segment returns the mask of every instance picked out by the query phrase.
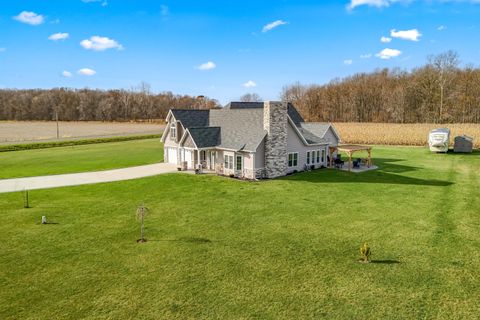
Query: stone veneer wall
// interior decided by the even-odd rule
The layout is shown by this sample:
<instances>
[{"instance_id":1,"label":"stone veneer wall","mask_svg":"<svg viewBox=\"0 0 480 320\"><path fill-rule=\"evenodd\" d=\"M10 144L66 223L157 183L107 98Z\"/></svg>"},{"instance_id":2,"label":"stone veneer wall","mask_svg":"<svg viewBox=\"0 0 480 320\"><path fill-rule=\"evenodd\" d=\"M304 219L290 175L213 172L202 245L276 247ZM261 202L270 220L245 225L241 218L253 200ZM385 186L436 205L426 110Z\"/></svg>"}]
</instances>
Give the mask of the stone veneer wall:
<instances>
[{"instance_id":1,"label":"stone veneer wall","mask_svg":"<svg viewBox=\"0 0 480 320\"><path fill-rule=\"evenodd\" d=\"M264 102L264 129L268 132L265 141L265 168L266 178L274 178L286 175L287 167L287 103L268 101Z\"/></svg>"}]
</instances>

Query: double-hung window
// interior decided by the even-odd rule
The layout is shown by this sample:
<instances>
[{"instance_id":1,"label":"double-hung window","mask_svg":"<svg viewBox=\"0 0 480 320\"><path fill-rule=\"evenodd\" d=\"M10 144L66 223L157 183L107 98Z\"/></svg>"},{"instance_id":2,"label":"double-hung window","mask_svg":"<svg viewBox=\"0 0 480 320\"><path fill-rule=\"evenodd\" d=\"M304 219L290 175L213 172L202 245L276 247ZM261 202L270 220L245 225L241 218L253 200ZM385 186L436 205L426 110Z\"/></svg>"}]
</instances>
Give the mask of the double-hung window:
<instances>
[{"instance_id":1,"label":"double-hung window","mask_svg":"<svg viewBox=\"0 0 480 320\"><path fill-rule=\"evenodd\" d=\"M306 156L307 156L306 163L308 166L310 163L310 158L311 152L309 151L307 151Z\"/></svg>"},{"instance_id":2,"label":"double-hung window","mask_svg":"<svg viewBox=\"0 0 480 320\"><path fill-rule=\"evenodd\" d=\"M288 167L296 167L298 164L298 153L289 153L288 156Z\"/></svg>"},{"instance_id":3,"label":"double-hung window","mask_svg":"<svg viewBox=\"0 0 480 320\"><path fill-rule=\"evenodd\" d=\"M317 150L316 153L316 162L319 163L320 163L320 150ZM323 160L322 161L323 163Z\"/></svg>"},{"instance_id":4,"label":"double-hung window","mask_svg":"<svg viewBox=\"0 0 480 320\"><path fill-rule=\"evenodd\" d=\"M170 139L172 140L176 140L177 136L177 129L176 122L173 122L170 126Z\"/></svg>"},{"instance_id":5,"label":"double-hung window","mask_svg":"<svg viewBox=\"0 0 480 320\"><path fill-rule=\"evenodd\" d=\"M233 156L225 155L224 158L224 163L225 169L233 169Z\"/></svg>"},{"instance_id":6,"label":"double-hung window","mask_svg":"<svg viewBox=\"0 0 480 320\"><path fill-rule=\"evenodd\" d=\"M325 157L325 149L322 149L321 152L322 152L321 161L323 163L324 163Z\"/></svg>"}]
</instances>

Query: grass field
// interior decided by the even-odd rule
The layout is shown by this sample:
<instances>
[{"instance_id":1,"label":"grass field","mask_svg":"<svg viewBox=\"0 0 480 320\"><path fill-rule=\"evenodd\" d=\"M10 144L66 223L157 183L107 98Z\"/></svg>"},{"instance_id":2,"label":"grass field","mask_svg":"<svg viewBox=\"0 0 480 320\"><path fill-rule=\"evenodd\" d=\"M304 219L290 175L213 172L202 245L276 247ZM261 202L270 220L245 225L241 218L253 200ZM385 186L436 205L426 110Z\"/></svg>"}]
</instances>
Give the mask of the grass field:
<instances>
[{"instance_id":1,"label":"grass field","mask_svg":"<svg viewBox=\"0 0 480 320\"><path fill-rule=\"evenodd\" d=\"M146 140L137 140L122 142L106 143L32 150L7 152L0 153L0 179L8 178L21 177L79 172L103 170L141 165L155 163L163 161L163 146L158 139L148 139Z\"/></svg>"},{"instance_id":2,"label":"grass field","mask_svg":"<svg viewBox=\"0 0 480 320\"><path fill-rule=\"evenodd\" d=\"M59 124L59 137L63 140L68 140L74 138L90 138L114 136L149 134L161 134L165 125L157 123L141 123L119 122L81 121L77 122L73 121L69 122L61 122ZM52 140L56 139L56 121L0 121L0 143L7 143L27 141Z\"/></svg>"},{"instance_id":3,"label":"grass field","mask_svg":"<svg viewBox=\"0 0 480 320\"><path fill-rule=\"evenodd\" d=\"M343 143L349 143L381 145L409 145L424 146L428 145L428 134L431 129L445 127L451 129L451 142L453 147L453 140L455 136L465 134L474 137L474 144L475 148L480 148L480 124L406 124L384 123L336 123L334 124L340 135Z\"/></svg>"},{"instance_id":4,"label":"grass field","mask_svg":"<svg viewBox=\"0 0 480 320\"><path fill-rule=\"evenodd\" d=\"M480 314L480 174L480 155L432 154L423 148L401 147L375 147L374 154L379 170L357 174L325 169L257 183L218 177L174 174L108 184L33 191L29 194L32 208L24 210L21 193L0 194L0 319L293 319L317 318L364 319L402 318L407 319L474 319ZM137 244L139 226L135 218L136 206L143 202L151 209L146 221L147 244ZM358 264L358 247L366 240L372 246L374 264ZM41 215L46 215L54 224L40 225Z\"/></svg>"}]
</instances>

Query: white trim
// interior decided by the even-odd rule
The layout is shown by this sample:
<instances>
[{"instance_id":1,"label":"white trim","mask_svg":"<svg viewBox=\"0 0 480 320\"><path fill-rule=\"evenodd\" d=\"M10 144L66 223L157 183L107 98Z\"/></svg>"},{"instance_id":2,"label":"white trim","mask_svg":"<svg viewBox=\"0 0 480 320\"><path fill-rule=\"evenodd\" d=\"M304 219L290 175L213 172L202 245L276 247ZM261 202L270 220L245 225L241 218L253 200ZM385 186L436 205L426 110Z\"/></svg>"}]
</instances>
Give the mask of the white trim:
<instances>
[{"instance_id":1,"label":"white trim","mask_svg":"<svg viewBox=\"0 0 480 320\"><path fill-rule=\"evenodd\" d=\"M189 136L190 134L191 140L192 140L195 147L194 149L198 150L199 149L190 133L188 129L186 129L184 135L183 134L181 141L180 139L179 145L183 147L182 145L184 141L186 138L187 132Z\"/></svg>"},{"instance_id":2,"label":"white trim","mask_svg":"<svg viewBox=\"0 0 480 320\"><path fill-rule=\"evenodd\" d=\"M166 120L166 126L162 135L161 140L164 143L166 139L168 130L169 130L169 122L170 124L169 118L172 117L175 119L175 123L176 121L175 117L174 117L171 109L170 109L167 115ZM183 125L182 126L183 128Z\"/></svg>"},{"instance_id":3,"label":"white trim","mask_svg":"<svg viewBox=\"0 0 480 320\"><path fill-rule=\"evenodd\" d=\"M323 143L309 144L303 136L293 121L287 113L287 115L288 121L294 129L294 130L300 138L306 147L307 146L314 146L329 145L329 143L327 142Z\"/></svg>"}]
</instances>

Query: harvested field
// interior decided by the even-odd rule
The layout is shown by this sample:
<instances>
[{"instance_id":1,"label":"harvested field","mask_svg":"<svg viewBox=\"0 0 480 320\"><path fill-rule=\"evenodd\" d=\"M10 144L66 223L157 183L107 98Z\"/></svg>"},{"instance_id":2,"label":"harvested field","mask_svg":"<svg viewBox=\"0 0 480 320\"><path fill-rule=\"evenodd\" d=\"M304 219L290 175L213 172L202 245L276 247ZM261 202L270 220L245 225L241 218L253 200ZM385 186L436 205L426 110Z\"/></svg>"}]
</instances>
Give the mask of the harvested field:
<instances>
[{"instance_id":1,"label":"harvested field","mask_svg":"<svg viewBox=\"0 0 480 320\"><path fill-rule=\"evenodd\" d=\"M89 122L59 122L59 133L60 139L90 138L116 136L147 134L161 134L164 128L164 124L146 123ZM0 143L53 140L56 139L56 122L46 122L28 121L24 122L8 121L0 121Z\"/></svg>"},{"instance_id":2,"label":"harvested field","mask_svg":"<svg viewBox=\"0 0 480 320\"><path fill-rule=\"evenodd\" d=\"M452 145L454 136L465 134L474 137L474 142L475 148L480 148L480 124L408 124L386 123L334 123L335 126L341 137L343 143L371 144L384 145L411 145L424 146L428 144L428 135L429 131L435 128L445 127L450 129L452 133L451 140Z\"/></svg>"}]
</instances>

